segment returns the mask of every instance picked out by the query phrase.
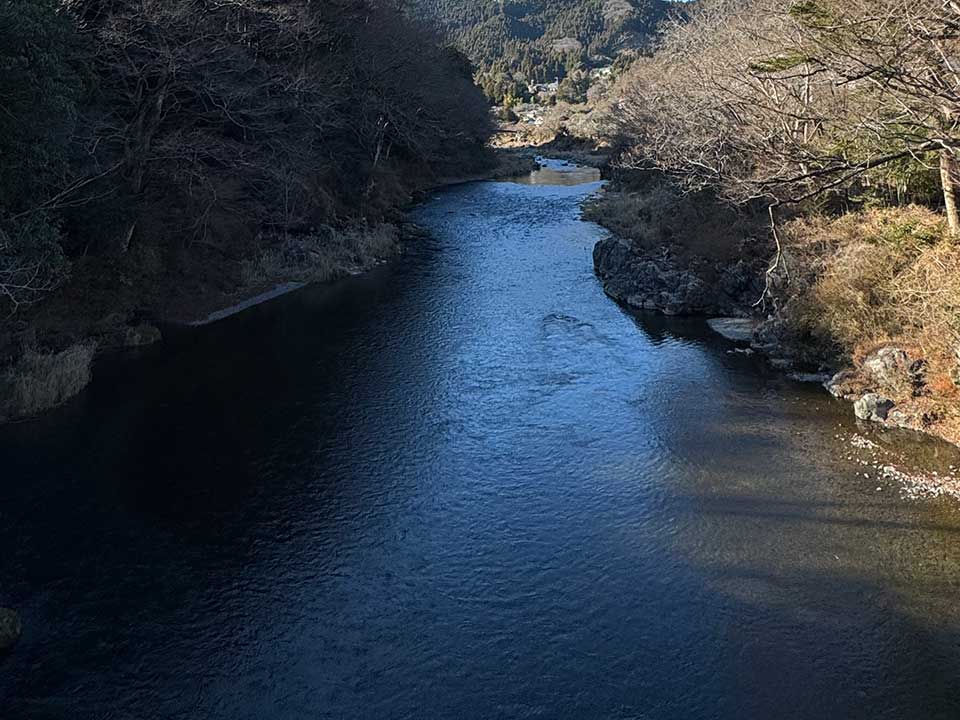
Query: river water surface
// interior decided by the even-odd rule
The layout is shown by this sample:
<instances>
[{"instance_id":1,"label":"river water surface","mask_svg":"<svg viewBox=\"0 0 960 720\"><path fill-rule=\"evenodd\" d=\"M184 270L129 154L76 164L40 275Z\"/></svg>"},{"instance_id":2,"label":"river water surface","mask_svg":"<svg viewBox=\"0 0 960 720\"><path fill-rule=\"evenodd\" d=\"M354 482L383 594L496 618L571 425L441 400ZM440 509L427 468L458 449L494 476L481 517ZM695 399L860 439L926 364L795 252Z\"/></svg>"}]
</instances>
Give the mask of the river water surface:
<instances>
[{"instance_id":1,"label":"river water surface","mask_svg":"<svg viewBox=\"0 0 960 720\"><path fill-rule=\"evenodd\" d=\"M793 382L740 353L698 321L632 317L604 296L592 272L591 250L602 231L580 220L578 202L600 188L596 176L559 167L523 182L469 184L440 192L414 214L433 233L397 262L331 287L310 288L207 327L183 332L141 358L101 362L94 384L77 400L37 421L0 428L0 603L21 609L26 633L14 653L0 661L0 717L69 719L534 718L678 720L708 718L960 718L960 514L947 500L908 500L851 455L852 412L815 387ZM894 438L897 447L936 464L956 461L935 443Z\"/></svg>"}]
</instances>

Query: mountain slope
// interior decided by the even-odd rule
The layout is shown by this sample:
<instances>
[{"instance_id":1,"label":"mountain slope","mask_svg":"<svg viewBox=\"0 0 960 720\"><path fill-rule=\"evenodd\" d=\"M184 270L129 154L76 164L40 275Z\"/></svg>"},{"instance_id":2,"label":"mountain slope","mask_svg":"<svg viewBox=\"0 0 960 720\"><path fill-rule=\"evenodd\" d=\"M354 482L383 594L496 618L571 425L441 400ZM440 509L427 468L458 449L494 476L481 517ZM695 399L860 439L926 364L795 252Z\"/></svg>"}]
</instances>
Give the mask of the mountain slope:
<instances>
[{"instance_id":1,"label":"mountain slope","mask_svg":"<svg viewBox=\"0 0 960 720\"><path fill-rule=\"evenodd\" d=\"M527 83L547 82L565 77L568 71L581 65L596 66L609 64L614 56L627 49L639 49L648 44L657 26L676 4L663 0L409 0L408 10L418 17L432 23L476 63L482 80L492 75Z\"/></svg>"}]
</instances>

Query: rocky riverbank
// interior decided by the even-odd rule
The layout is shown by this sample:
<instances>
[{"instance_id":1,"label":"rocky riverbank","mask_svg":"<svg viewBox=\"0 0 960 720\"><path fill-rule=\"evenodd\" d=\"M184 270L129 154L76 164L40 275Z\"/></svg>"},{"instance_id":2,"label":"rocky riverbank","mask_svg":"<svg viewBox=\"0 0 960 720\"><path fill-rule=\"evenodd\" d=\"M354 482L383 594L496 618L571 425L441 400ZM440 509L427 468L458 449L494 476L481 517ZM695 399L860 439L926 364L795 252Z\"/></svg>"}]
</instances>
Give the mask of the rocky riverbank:
<instances>
[{"instance_id":1,"label":"rocky riverbank","mask_svg":"<svg viewBox=\"0 0 960 720\"><path fill-rule=\"evenodd\" d=\"M754 331L738 339L769 358L771 364L800 379L821 381L832 396L850 402L857 418L887 427L925 433L960 446L960 412L956 401L960 370L960 343L946 359L931 350L932 343L898 341L863 324L858 338L857 315L844 316L843 303L855 303L835 290L840 300L825 296L831 287L822 288L822 271L800 271L812 263L792 246L786 249L785 264L795 269L791 278L777 272L764 303L765 276L774 250L761 225L742 218L718 225L714 216L725 211L708 205L699 216L687 200L655 187L643 193L629 194L616 191L586 206L586 215L612 231L596 245L593 256L595 270L607 295L632 310L673 315L749 318ZM823 321L817 315L829 316L832 323L847 322L851 352L847 354L833 333L819 331ZM907 237L928 229L907 210L901 224L884 232ZM842 281L859 288L861 280L851 270ZM896 303L894 296L866 299L860 302ZM868 243L866 251L873 257L881 252ZM853 242L842 245L840 251L849 254ZM714 241L693 238L698 231ZM896 256L889 263L896 268Z\"/></svg>"},{"instance_id":2,"label":"rocky riverbank","mask_svg":"<svg viewBox=\"0 0 960 720\"><path fill-rule=\"evenodd\" d=\"M747 316L762 291L762 283L757 272L757 262L743 259L732 262L699 256L687 257L678 256L670 246L641 250L621 238L612 235L596 244L593 257L596 271L606 293L615 300L635 310L654 311L668 315Z\"/></svg>"}]
</instances>

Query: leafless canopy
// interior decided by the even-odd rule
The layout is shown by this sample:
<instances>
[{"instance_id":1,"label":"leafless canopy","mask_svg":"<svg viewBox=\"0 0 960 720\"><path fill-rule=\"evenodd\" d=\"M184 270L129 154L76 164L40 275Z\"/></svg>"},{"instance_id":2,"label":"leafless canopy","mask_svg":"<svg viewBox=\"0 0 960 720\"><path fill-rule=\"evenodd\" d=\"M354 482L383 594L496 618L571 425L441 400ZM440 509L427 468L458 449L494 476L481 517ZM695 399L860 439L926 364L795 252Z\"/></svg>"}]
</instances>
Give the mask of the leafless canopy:
<instances>
[{"instance_id":1,"label":"leafless canopy","mask_svg":"<svg viewBox=\"0 0 960 720\"><path fill-rule=\"evenodd\" d=\"M763 197L772 204L798 201L846 185L873 169L907 159L930 163L938 152L943 162L948 209L953 190L955 157L960 141L957 120L960 103L960 5L941 0L705 0L686 23L675 23L667 30L658 54L637 66L620 100L617 131L630 150L626 164L658 167L677 176L689 187L711 186L735 203Z\"/></svg>"}]
</instances>

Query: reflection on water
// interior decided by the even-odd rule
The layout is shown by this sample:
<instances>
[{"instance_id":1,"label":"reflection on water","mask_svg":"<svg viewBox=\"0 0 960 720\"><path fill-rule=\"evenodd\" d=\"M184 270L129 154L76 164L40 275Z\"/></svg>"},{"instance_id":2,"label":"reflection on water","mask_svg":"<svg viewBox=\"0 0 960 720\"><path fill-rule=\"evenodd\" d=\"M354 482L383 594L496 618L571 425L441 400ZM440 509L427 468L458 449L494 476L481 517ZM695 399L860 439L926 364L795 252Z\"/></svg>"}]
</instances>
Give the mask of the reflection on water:
<instances>
[{"instance_id":1,"label":"reflection on water","mask_svg":"<svg viewBox=\"0 0 960 720\"><path fill-rule=\"evenodd\" d=\"M95 384L76 401L38 421L0 428L0 602L21 608L28 628L19 648L0 665L0 717L6 718L686 718L955 718L960 696L960 618L957 563L960 521L955 505L939 501L910 502L848 457L854 424L848 407L728 349L701 321L630 317L604 297L591 271L590 254L600 229L579 220L578 202L600 186L476 183L440 193L416 214L435 234L394 265L329 288L312 288L200 330L189 330L137 361L99 366ZM957 464L954 452L930 442L900 439L901 451L927 454L927 461Z\"/></svg>"},{"instance_id":2,"label":"reflection on water","mask_svg":"<svg viewBox=\"0 0 960 720\"><path fill-rule=\"evenodd\" d=\"M599 182L601 178L600 170L592 167L579 166L568 161L538 158L542 168L526 175L510 179L509 182L531 185L576 186Z\"/></svg>"}]
</instances>

